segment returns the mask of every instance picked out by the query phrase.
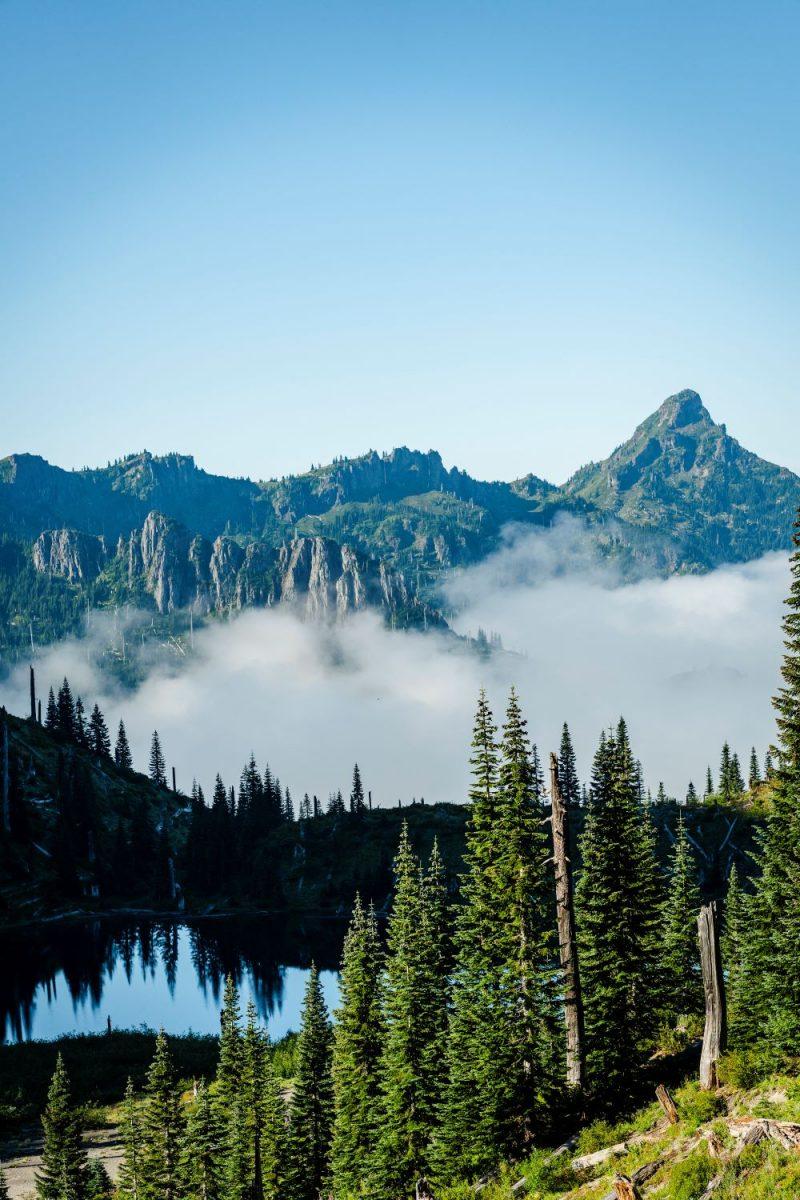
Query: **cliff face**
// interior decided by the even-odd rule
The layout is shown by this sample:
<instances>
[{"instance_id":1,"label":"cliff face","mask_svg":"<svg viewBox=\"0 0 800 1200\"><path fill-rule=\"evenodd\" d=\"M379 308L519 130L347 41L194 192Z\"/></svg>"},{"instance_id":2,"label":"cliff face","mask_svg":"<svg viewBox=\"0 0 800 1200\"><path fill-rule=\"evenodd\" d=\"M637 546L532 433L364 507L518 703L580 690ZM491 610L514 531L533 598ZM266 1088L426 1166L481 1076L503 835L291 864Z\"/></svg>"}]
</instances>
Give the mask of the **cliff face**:
<instances>
[{"instance_id":1,"label":"cliff face","mask_svg":"<svg viewBox=\"0 0 800 1200\"><path fill-rule=\"evenodd\" d=\"M103 540L68 530L49 531L41 535L34 546L33 561L37 571L55 573L75 583L96 580L107 565L126 581L130 595L149 594L159 614L190 607L199 614L224 613L248 607L287 605L305 617L337 619L367 608L376 608L392 619L419 605L401 573L360 554L351 547L320 537L298 537L276 549L263 542L253 542L244 547L230 537L219 537L212 543L159 512L149 513L142 527L117 543L116 561L109 560Z\"/></svg>"},{"instance_id":2,"label":"cliff face","mask_svg":"<svg viewBox=\"0 0 800 1200\"><path fill-rule=\"evenodd\" d=\"M40 534L33 546L33 560L35 568L39 571L62 577L72 582L87 582L95 579L106 564L107 552L104 539L69 529L46 530Z\"/></svg>"}]
</instances>

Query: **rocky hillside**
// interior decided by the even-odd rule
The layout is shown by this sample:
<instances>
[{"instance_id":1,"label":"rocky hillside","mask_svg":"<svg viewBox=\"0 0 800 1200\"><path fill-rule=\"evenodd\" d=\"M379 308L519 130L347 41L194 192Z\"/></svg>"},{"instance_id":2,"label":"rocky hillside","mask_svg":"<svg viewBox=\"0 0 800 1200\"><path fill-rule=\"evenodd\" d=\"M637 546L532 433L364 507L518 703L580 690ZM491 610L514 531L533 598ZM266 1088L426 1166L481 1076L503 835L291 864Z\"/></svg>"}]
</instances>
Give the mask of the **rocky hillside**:
<instances>
[{"instance_id":1,"label":"rocky hillside","mask_svg":"<svg viewBox=\"0 0 800 1200\"><path fill-rule=\"evenodd\" d=\"M247 606L292 602L308 615L341 614L374 606L396 625L436 623L437 588L448 569L479 561L497 547L505 524L546 527L562 512L585 520L599 557L613 556L626 568L672 572L702 571L786 547L800 494L799 477L750 453L712 419L696 392L684 391L667 399L607 460L587 465L559 488L531 474L515 482L482 482L455 468L446 468L439 453L397 449L334 462L301 475L259 483L207 474L189 456L137 454L100 469L65 472L34 455L20 454L0 461L0 650L23 645L32 627L39 642L77 628L86 606L135 601L160 612L220 613Z\"/></svg>"},{"instance_id":2,"label":"rocky hillside","mask_svg":"<svg viewBox=\"0 0 800 1200\"><path fill-rule=\"evenodd\" d=\"M341 616L370 607L383 610L387 617L405 624L414 618L418 605L402 574L355 552L352 548L321 537L300 536L276 548L263 541L241 541L221 535L212 542L155 510L147 515L142 527L119 539L113 553L108 552L104 538L67 529L49 530L40 534L33 546L33 563L36 571L74 583L92 585L95 597L126 603L151 602L160 615L188 608L198 615L221 614L252 606L288 605L306 617ZM421 610L417 617L421 623L426 616ZM431 622L439 619L435 613L430 614Z\"/></svg>"}]
</instances>

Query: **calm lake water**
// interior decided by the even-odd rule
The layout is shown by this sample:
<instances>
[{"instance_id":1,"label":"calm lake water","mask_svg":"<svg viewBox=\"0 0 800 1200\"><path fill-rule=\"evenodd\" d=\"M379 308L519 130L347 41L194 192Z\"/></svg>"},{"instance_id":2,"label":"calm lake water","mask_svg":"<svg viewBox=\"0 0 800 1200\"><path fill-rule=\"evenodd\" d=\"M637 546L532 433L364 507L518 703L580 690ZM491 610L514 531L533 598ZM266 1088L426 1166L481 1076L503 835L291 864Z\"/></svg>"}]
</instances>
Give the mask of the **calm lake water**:
<instances>
[{"instance_id":1,"label":"calm lake water","mask_svg":"<svg viewBox=\"0 0 800 1200\"><path fill-rule=\"evenodd\" d=\"M312 960L319 967L326 1000L330 1008L338 1001L338 966L345 929L344 923L331 920L294 920L287 918L250 917L209 919L181 922L126 919L100 919L66 922L0 934L0 1018L3 1041L50 1039L66 1034L105 1031L108 1016L115 1028L162 1027L169 1033L217 1033L224 980L231 973L239 984L243 1008L251 997L274 1039L298 1027L304 987Z\"/></svg>"}]
</instances>

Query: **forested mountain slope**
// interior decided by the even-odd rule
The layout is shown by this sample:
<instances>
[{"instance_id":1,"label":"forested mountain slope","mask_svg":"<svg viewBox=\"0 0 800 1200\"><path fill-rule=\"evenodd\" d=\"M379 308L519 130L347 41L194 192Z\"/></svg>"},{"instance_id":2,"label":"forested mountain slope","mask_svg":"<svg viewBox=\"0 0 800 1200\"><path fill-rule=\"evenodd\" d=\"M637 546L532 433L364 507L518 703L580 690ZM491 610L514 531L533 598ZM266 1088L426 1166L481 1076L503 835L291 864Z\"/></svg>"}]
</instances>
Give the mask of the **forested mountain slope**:
<instances>
[{"instance_id":1,"label":"forested mountain slope","mask_svg":"<svg viewBox=\"0 0 800 1200\"><path fill-rule=\"evenodd\" d=\"M395 450L341 459L307 473L259 483L207 474L188 456L135 454L103 468L65 471L32 454L17 454L0 461L0 650L17 650L32 637L40 643L79 629L85 609L132 603L160 614L221 613L245 606L292 602L307 615L341 615L361 607L376 607L394 626L440 624L438 587L447 570L479 561L499 546L504 525L547 527L563 512L584 519L598 557L614 557L625 570L653 569L661 573L702 571L788 547L792 515L800 501L800 477L745 450L710 416L696 393L686 390L671 397L604 461L587 465L559 488L531 474L514 482L482 482L455 468L446 468L438 451Z\"/></svg>"}]
</instances>

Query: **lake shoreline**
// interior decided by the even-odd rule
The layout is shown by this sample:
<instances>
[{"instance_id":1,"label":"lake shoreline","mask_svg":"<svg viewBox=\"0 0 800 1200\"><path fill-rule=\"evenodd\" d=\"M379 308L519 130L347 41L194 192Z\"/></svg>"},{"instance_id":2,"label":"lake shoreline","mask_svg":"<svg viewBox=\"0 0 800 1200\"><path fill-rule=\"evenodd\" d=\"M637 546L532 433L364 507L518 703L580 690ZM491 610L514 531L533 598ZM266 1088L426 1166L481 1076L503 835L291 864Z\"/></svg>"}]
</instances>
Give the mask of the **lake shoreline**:
<instances>
[{"instance_id":1,"label":"lake shoreline","mask_svg":"<svg viewBox=\"0 0 800 1200\"><path fill-rule=\"evenodd\" d=\"M38 928L60 923L78 922L96 919L104 920L140 918L155 921L169 921L184 923L201 920L265 917L272 919L280 917L301 919L341 921L349 919L350 913L340 910L305 908L215 907L201 909L192 908L184 910L152 908L138 905L108 908L73 908L18 920L0 921L0 934Z\"/></svg>"}]
</instances>

